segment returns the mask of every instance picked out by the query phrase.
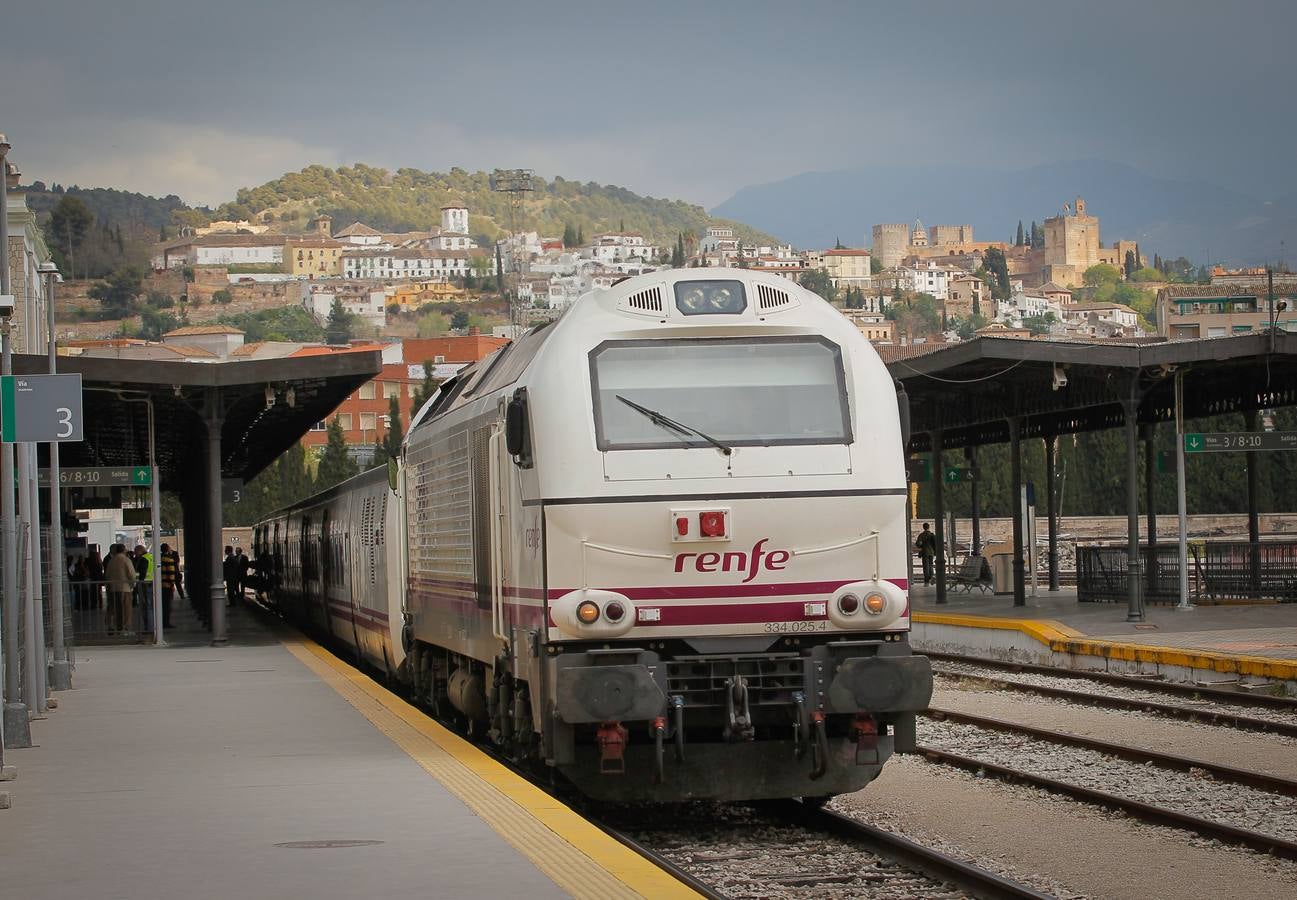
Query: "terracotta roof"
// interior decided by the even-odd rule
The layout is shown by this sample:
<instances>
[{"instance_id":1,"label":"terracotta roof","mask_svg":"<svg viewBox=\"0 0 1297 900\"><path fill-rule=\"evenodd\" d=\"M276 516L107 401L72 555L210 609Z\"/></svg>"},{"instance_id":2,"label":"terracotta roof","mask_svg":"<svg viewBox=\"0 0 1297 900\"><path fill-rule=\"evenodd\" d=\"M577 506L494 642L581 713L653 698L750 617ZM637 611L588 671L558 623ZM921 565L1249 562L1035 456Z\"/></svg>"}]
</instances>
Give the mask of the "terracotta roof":
<instances>
[{"instance_id":1,"label":"terracotta roof","mask_svg":"<svg viewBox=\"0 0 1297 900\"><path fill-rule=\"evenodd\" d=\"M306 247L339 248L345 246L342 242L327 238L323 238L312 236L291 236L286 239L286 244L296 247Z\"/></svg>"},{"instance_id":2,"label":"terracotta roof","mask_svg":"<svg viewBox=\"0 0 1297 900\"><path fill-rule=\"evenodd\" d=\"M187 326L164 333L163 338L182 336L213 335L220 334L233 334L242 335L246 333L241 330L227 325L202 325L198 326Z\"/></svg>"},{"instance_id":3,"label":"terracotta roof","mask_svg":"<svg viewBox=\"0 0 1297 900\"><path fill-rule=\"evenodd\" d=\"M822 251L821 255L826 256L871 256L870 251L862 249L842 248L844 249L833 249Z\"/></svg>"},{"instance_id":4,"label":"terracotta roof","mask_svg":"<svg viewBox=\"0 0 1297 900\"><path fill-rule=\"evenodd\" d=\"M931 353L950 346L943 342L932 342L917 344L874 344L875 348L883 362L886 363L913 358Z\"/></svg>"},{"instance_id":5,"label":"terracotta roof","mask_svg":"<svg viewBox=\"0 0 1297 900\"><path fill-rule=\"evenodd\" d=\"M381 236L381 233L371 227L359 222L356 222L335 233L335 237L360 236Z\"/></svg>"},{"instance_id":6,"label":"terracotta roof","mask_svg":"<svg viewBox=\"0 0 1297 900\"><path fill-rule=\"evenodd\" d=\"M171 343L160 344L161 348L171 351L179 355L187 357L210 358L217 358L218 355L209 350L199 347L175 344Z\"/></svg>"},{"instance_id":7,"label":"terracotta roof","mask_svg":"<svg viewBox=\"0 0 1297 900\"><path fill-rule=\"evenodd\" d=\"M1050 281L1042 285L1038 288L1041 292L1056 293L1071 293L1071 290L1067 288Z\"/></svg>"},{"instance_id":8,"label":"terracotta roof","mask_svg":"<svg viewBox=\"0 0 1297 900\"><path fill-rule=\"evenodd\" d=\"M201 247L267 246L276 246L284 244L287 239L287 235L270 233L256 234L241 234L215 233L185 240L186 243Z\"/></svg>"}]
</instances>

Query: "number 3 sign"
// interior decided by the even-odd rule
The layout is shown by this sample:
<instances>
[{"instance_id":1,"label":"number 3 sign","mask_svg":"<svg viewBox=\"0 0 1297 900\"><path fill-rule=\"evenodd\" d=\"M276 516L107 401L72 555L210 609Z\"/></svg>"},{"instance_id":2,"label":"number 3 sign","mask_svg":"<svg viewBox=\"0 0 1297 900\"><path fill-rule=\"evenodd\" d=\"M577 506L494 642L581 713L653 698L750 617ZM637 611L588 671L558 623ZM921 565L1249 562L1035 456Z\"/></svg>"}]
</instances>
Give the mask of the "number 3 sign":
<instances>
[{"instance_id":1,"label":"number 3 sign","mask_svg":"<svg viewBox=\"0 0 1297 900\"><path fill-rule=\"evenodd\" d=\"M0 379L0 437L6 442L81 442L83 434L81 374L56 375L6 376Z\"/></svg>"}]
</instances>

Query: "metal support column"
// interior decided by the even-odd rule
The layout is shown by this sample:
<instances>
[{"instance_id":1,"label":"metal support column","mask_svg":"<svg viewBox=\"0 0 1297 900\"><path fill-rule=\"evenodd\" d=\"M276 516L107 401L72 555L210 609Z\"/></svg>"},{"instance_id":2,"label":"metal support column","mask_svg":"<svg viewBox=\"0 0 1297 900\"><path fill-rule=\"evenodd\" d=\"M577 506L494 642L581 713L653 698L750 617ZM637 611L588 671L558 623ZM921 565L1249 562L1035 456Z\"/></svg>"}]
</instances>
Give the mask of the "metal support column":
<instances>
[{"instance_id":1,"label":"metal support column","mask_svg":"<svg viewBox=\"0 0 1297 900\"><path fill-rule=\"evenodd\" d=\"M19 618L23 613L23 604L18 591L18 557L14 449L12 444L0 442L0 566L2 582L4 687L3 720L3 743L8 748L30 747L31 743L27 706L22 702L19 645ZM10 147L4 136L0 133L0 294L11 295L9 256L6 155ZM11 316L4 316L0 321L0 374L12 375Z\"/></svg>"},{"instance_id":2,"label":"metal support column","mask_svg":"<svg viewBox=\"0 0 1297 900\"><path fill-rule=\"evenodd\" d=\"M1136 384L1132 384L1131 397L1123 401L1127 450L1127 500L1128 554L1127 567L1128 612L1126 622L1142 622L1145 618L1142 595L1141 564L1139 534L1139 514L1138 491L1139 468L1138 416L1140 403Z\"/></svg>"},{"instance_id":3,"label":"metal support column","mask_svg":"<svg viewBox=\"0 0 1297 900\"><path fill-rule=\"evenodd\" d=\"M48 446L50 483L49 494L50 518L49 559L50 577L49 606L51 613L51 633L52 657L50 665L50 688L57 691L68 690L71 686L71 670L66 647L65 624L65 595L64 574L65 570L60 477L60 450L58 441L51 441ZM57 358L55 328L55 285L59 275L51 262L40 266L46 277L46 309L48 368L50 374L57 374Z\"/></svg>"},{"instance_id":4,"label":"metal support column","mask_svg":"<svg viewBox=\"0 0 1297 900\"><path fill-rule=\"evenodd\" d=\"M34 486L30 483L34 445L28 442L17 443L16 457L19 480L18 489L19 545L18 576L26 585L24 596L24 670L22 690L23 701L31 715L38 716L45 712L46 706L44 669L45 661L40 583L39 544L39 508L33 506Z\"/></svg>"},{"instance_id":5,"label":"metal support column","mask_svg":"<svg viewBox=\"0 0 1297 900\"><path fill-rule=\"evenodd\" d=\"M1246 461L1248 528L1250 581L1249 597L1258 598L1261 593L1260 549L1258 486L1258 480L1260 457L1256 451L1248 451L1245 455ZM1245 416L1245 430L1254 433L1257 429L1258 417L1256 411L1249 411Z\"/></svg>"},{"instance_id":6,"label":"metal support column","mask_svg":"<svg viewBox=\"0 0 1297 900\"><path fill-rule=\"evenodd\" d=\"M977 466L976 448L971 445L965 448L965 459L972 476L970 496L971 506L971 553L981 554L980 514L979 501L979 487L980 473Z\"/></svg>"},{"instance_id":7,"label":"metal support column","mask_svg":"<svg viewBox=\"0 0 1297 900\"><path fill-rule=\"evenodd\" d=\"M1013 542L1013 606L1018 607L1026 607L1025 577L1023 511L1021 507L1022 479L1022 466L1020 437L1022 420L1018 417L1009 417L1008 422L1010 439L1012 487L1011 491Z\"/></svg>"},{"instance_id":8,"label":"metal support column","mask_svg":"<svg viewBox=\"0 0 1297 900\"><path fill-rule=\"evenodd\" d=\"M1184 443L1183 399L1183 382L1184 370L1179 370L1175 376L1175 425L1178 527L1179 597L1178 610L1187 610L1194 609L1189 600L1188 577L1187 529L1186 470Z\"/></svg>"},{"instance_id":9,"label":"metal support column","mask_svg":"<svg viewBox=\"0 0 1297 900\"><path fill-rule=\"evenodd\" d=\"M944 479L942 433L939 429L931 432L933 480L934 484L936 557L934 561L936 585L936 603L941 606L947 602L946 591L946 547L944 497Z\"/></svg>"},{"instance_id":10,"label":"metal support column","mask_svg":"<svg viewBox=\"0 0 1297 900\"><path fill-rule=\"evenodd\" d=\"M1045 458L1045 486L1046 492L1048 551L1048 591L1059 592L1058 539L1058 505L1056 475L1057 435L1047 435L1044 440Z\"/></svg>"},{"instance_id":11,"label":"metal support column","mask_svg":"<svg viewBox=\"0 0 1297 900\"><path fill-rule=\"evenodd\" d=\"M1156 438L1157 434L1156 423L1149 423L1144 426L1145 460L1144 472L1145 494L1145 512L1148 550L1147 562L1147 570L1145 574L1146 590L1145 597L1152 596L1156 593L1158 573L1156 502L1155 490L1156 486L1156 459L1157 455Z\"/></svg>"},{"instance_id":12,"label":"metal support column","mask_svg":"<svg viewBox=\"0 0 1297 900\"><path fill-rule=\"evenodd\" d=\"M221 430L223 422L220 389L214 386L207 391L205 420L207 429L207 477L205 501L208 505L208 527L209 537L208 558L209 592L211 608L212 645L224 645L227 641L226 593L222 575L222 501L221 460Z\"/></svg>"}]
</instances>

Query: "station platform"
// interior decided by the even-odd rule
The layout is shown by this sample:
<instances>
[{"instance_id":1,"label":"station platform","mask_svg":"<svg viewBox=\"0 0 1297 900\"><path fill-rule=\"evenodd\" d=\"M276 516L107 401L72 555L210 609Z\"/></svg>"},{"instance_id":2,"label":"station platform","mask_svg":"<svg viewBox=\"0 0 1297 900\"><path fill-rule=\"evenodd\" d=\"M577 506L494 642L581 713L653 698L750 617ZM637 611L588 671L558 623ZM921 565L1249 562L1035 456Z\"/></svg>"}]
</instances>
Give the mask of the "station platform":
<instances>
[{"instance_id":1,"label":"station platform","mask_svg":"<svg viewBox=\"0 0 1297 900\"><path fill-rule=\"evenodd\" d=\"M1222 682L1239 680L1284 682L1290 693L1297 693L1297 604L1199 606L1184 611L1162 605L1146 606L1144 622L1128 623L1126 604L1079 603L1074 588L1052 593L1042 588L1021 607L1014 608L1012 597L981 592L950 594L945 605L936 605L935 586L911 585L913 639L916 647L1071 668L1093 668L1108 671L1159 674L1176 680Z\"/></svg>"},{"instance_id":2,"label":"station platform","mask_svg":"<svg viewBox=\"0 0 1297 900\"><path fill-rule=\"evenodd\" d=\"M5 785L13 806L0 812L0 895L38 900L79 896L110 898L346 898L370 895L448 897L693 897L693 891L314 643L262 622L252 610L230 609L230 645L217 647L186 610L164 648L144 645L79 648L72 690L57 694L59 707L31 725L35 747L5 753L19 778Z\"/></svg>"}]
</instances>

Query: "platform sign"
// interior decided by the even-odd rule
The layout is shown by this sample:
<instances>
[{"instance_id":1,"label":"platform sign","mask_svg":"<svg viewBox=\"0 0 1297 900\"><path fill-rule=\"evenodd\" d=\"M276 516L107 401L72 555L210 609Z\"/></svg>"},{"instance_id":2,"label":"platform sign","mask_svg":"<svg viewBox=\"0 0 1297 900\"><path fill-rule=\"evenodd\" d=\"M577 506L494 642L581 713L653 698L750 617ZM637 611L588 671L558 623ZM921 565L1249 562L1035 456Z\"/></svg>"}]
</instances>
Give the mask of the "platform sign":
<instances>
[{"instance_id":1,"label":"platform sign","mask_svg":"<svg viewBox=\"0 0 1297 900\"><path fill-rule=\"evenodd\" d=\"M970 483L975 480L973 469L965 467L951 466L945 466L943 474L943 481L947 484Z\"/></svg>"},{"instance_id":2,"label":"platform sign","mask_svg":"<svg viewBox=\"0 0 1297 900\"><path fill-rule=\"evenodd\" d=\"M78 373L59 375L7 376L0 377L0 439L6 442L78 442L83 439L82 406L82 376Z\"/></svg>"},{"instance_id":3,"label":"platform sign","mask_svg":"<svg viewBox=\"0 0 1297 900\"><path fill-rule=\"evenodd\" d=\"M926 483L931 481L932 475L932 468L930 459L925 457L906 459L907 475L911 483Z\"/></svg>"},{"instance_id":4,"label":"platform sign","mask_svg":"<svg viewBox=\"0 0 1297 900\"><path fill-rule=\"evenodd\" d=\"M119 467L66 467L60 469L60 485L67 488L82 487L146 487L152 484L151 468L146 465ZM49 486L49 469L39 469L39 478L41 486Z\"/></svg>"},{"instance_id":5,"label":"platform sign","mask_svg":"<svg viewBox=\"0 0 1297 900\"><path fill-rule=\"evenodd\" d=\"M222 502L229 504L236 504L242 501L244 497L244 481L240 478L222 478Z\"/></svg>"},{"instance_id":6,"label":"platform sign","mask_svg":"<svg viewBox=\"0 0 1297 900\"><path fill-rule=\"evenodd\" d=\"M1189 433L1184 434L1184 448L1187 453L1291 450L1297 450L1297 432L1284 432L1272 431L1265 432Z\"/></svg>"}]
</instances>

